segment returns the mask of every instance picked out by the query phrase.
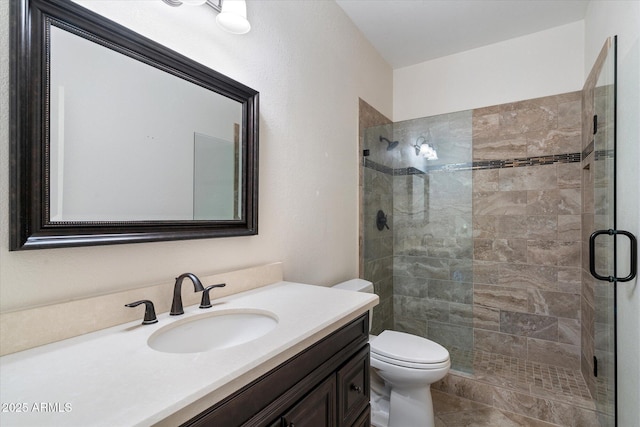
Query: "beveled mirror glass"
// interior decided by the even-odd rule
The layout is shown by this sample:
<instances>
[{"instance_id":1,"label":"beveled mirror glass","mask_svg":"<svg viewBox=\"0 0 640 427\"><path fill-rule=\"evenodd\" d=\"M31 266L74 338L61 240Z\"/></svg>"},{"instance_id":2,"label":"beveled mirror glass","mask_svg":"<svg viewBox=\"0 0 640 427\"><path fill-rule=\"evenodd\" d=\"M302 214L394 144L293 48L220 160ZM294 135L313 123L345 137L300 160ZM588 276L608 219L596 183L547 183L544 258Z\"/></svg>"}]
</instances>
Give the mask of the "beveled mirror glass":
<instances>
[{"instance_id":1,"label":"beveled mirror glass","mask_svg":"<svg viewBox=\"0 0 640 427\"><path fill-rule=\"evenodd\" d=\"M12 85L17 89L12 99L11 250L23 249L246 235L257 234L257 184L258 96L257 92L69 1L23 0L12 5Z\"/></svg>"}]
</instances>

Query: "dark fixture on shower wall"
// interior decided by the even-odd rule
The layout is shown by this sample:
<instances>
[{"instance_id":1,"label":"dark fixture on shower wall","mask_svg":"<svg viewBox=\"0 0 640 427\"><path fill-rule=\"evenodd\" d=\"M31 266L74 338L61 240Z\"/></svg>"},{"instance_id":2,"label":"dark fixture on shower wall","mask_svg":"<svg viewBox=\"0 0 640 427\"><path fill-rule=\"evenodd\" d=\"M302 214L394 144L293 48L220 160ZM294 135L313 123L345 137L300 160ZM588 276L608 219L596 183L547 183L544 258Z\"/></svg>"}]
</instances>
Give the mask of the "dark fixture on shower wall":
<instances>
[{"instance_id":1,"label":"dark fixture on shower wall","mask_svg":"<svg viewBox=\"0 0 640 427\"><path fill-rule=\"evenodd\" d=\"M379 137L380 141L381 142L385 142L388 144L387 149L387 151L390 151L397 147L399 143L399 141L390 141L388 138L381 136Z\"/></svg>"},{"instance_id":2,"label":"dark fixture on shower wall","mask_svg":"<svg viewBox=\"0 0 640 427\"><path fill-rule=\"evenodd\" d=\"M389 227L387 223L387 217L385 213L381 210L380 209L377 213L376 220L376 225L378 230L381 231L385 228L389 229Z\"/></svg>"}]
</instances>

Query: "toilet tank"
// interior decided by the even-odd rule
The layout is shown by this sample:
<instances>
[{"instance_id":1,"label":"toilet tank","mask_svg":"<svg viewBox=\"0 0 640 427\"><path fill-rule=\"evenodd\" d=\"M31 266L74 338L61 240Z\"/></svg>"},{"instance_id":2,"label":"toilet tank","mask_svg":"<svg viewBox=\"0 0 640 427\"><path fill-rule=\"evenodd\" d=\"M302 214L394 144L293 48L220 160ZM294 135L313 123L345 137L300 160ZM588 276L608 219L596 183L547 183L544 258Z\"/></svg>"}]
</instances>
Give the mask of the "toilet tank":
<instances>
[{"instance_id":1,"label":"toilet tank","mask_svg":"<svg viewBox=\"0 0 640 427\"><path fill-rule=\"evenodd\" d=\"M373 294L374 292L374 288L372 282L362 279L357 278L342 282L337 284L331 287L333 288ZM371 328L373 321L373 311L371 308L369 311L369 332L371 332Z\"/></svg>"},{"instance_id":2,"label":"toilet tank","mask_svg":"<svg viewBox=\"0 0 640 427\"><path fill-rule=\"evenodd\" d=\"M369 293L374 293L374 288L372 282L362 279L357 278L353 279L343 282L339 283L333 286L333 288L342 289L360 292Z\"/></svg>"}]
</instances>

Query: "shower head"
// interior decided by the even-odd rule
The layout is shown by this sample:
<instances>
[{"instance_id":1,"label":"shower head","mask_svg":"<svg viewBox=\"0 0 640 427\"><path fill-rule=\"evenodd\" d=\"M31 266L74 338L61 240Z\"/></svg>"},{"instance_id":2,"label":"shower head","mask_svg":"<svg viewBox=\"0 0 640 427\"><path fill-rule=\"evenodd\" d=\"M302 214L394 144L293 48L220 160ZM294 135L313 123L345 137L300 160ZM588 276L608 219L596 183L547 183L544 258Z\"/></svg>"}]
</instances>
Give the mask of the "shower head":
<instances>
[{"instance_id":1,"label":"shower head","mask_svg":"<svg viewBox=\"0 0 640 427\"><path fill-rule=\"evenodd\" d=\"M388 144L387 151L390 151L397 147L399 143L399 141L391 141L388 139L382 136L379 137L379 138L381 142L385 142Z\"/></svg>"}]
</instances>

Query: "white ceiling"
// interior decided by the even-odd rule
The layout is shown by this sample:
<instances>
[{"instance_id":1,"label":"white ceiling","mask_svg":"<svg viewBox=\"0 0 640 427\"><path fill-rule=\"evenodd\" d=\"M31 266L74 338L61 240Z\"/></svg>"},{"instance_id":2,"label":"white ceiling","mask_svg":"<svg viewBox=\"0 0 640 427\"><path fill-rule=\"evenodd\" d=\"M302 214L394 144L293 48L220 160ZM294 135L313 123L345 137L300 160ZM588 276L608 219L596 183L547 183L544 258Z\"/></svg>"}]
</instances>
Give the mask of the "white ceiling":
<instances>
[{"instance_id":1,"label":"white ceiling","mask_svg":"<svg viewBox=\"0 0 640 427\"><path fill-rule=\"evenodd\" d=\"M349 17L384 58L395 69L544 30L584 19L589 0L336 0Z\"/></svg>"}]
</instances>

